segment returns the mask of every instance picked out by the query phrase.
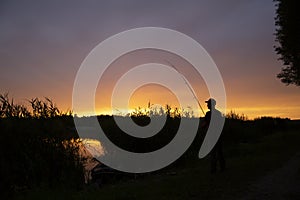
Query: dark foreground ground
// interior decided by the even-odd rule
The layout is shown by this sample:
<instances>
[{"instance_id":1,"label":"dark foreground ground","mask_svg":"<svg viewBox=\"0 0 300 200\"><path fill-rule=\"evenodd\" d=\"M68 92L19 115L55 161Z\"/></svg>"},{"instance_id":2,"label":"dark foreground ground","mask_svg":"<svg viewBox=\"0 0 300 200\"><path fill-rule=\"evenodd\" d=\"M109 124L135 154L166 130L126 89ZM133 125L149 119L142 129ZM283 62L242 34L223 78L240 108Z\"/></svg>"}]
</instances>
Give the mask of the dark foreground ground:
<instances>
[{"instance_id":1,"label":"dark foreground ground","mask_svg":"<svg viewBox=\"0 0 300 200\"><path fill-rule=\"evenodd\" d=\"M60 189L51 190L49 189L40 189L19 193L16 199L300 199L300 135L297 129L289 130L275 131L273 134L264 136L254 142L246 142L240 141L236 144L229 143L225 144L227 165L227 169L224 173L219 172L213 175L209 173L209 158L199 159L185 159L176 167L171 167L154 173L141 175L135 178L113 182L98 188L93 185L89 185L77 192Z\"/></svg>"}]
</instances>

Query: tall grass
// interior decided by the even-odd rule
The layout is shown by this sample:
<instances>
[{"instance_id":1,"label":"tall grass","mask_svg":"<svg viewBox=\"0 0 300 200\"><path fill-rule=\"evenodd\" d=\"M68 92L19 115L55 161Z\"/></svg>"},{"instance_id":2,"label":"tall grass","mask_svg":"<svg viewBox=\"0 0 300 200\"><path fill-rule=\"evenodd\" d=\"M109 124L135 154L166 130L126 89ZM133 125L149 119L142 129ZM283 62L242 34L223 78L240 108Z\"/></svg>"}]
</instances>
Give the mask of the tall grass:
<instances>
[{"instance_id":1,"label":"tall grass","mask_svg":"<svg viewBox=\"0 0 300 200\"><path fill-rule=\"evenodd\" d=\"M70 142L72 138L78 137L75 131L71 112L62 112L57 107L48 97L43 100L36 98L29 100L31 108L15 103L14 100L9 98L8 94L0 95L0 184L2 197L8 197L20 192L22 192L36 188L51 188L78 189L83 187L84 183L84 166L85 159L80 155L79 150L80 142Z\"/></svg>"},{"instance_id":2,"label":"tall grass","mask_svg":"<svg viewBox=\"0 0 300 200\"><path fill-rule=\"evenodd\" d=\"M71 116L73 112L69 111L64 112L60 110L50 98L46 97L43 101L38 98L33 98L27 101L31 104L31 108L27 108L27 107L21 104L15 104L13 99L10 100L8 93L4 93L6 94L0 94L0 118L9 118L13 117L18 118L51 118L56 117Z\"/></svg>"}]
</instances>

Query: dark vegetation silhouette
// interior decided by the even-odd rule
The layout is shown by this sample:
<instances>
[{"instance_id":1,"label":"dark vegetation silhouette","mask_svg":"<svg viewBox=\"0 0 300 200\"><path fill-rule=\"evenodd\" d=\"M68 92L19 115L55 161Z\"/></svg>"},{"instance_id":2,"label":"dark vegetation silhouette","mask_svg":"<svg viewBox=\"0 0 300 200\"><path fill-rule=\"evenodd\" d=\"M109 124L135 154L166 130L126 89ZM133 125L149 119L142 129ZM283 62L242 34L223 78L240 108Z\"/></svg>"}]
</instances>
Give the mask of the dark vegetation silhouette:
<instances>
[{"instance_id":1,"label":"dark vegetation silhouette","mask_svg":"<svg viewBox=\"0 0 300 200\"><path fill-rule=\"evenodd\" d=\"M275 20L276 30L275 37L276 35L276 40L279 44L275 48L276 53L281 56L279 59L283 61L283 66L281 72L276 76L284 83L288 85L292 84L300 86L300 26L299 3L297 0L273 0L276 4L276 16Z\"/></svg>"},{"instance_id":2,"label":"dark vegetation silhouette","mask_svg":"<svg viewBox=\"0 0 300 200\"><path fill-rule=\"evenodd\" d=\"M0 175L1 179L0 183L1 193L4 196L11 196L28 191L34 191L40 188L44 188L52 190L71 191L77 191L86 188L85 177L85 166L87 159L81 155L79 150L82 144L78 139L71 112L61 112L50 99L41 100L37 98L30 100L31 110L25 106L13 103L15 102L9 99L8 94L0 95L0 128L1 132L0 137ZM150 115L156 117L166 116L166 123L160 132L153 136L145 139L136 138L122 132L116 124L112 116L104 115L98 116L98 120L105 133L112 142L124 149L135 152L148 152L153 151L162 147L169 143L176 134L181 118L185 117L191 120L198 120L192 114L188 114L187 111L181 111L168 105L165 109L151 109L144 113L145 109L139 108L134 112L127 116L116 116L124 119L130 117L139 125L147 125L150 121ZM239 155L239 143L246 143L251 144L258 141L265 136L270 135L276 132L293 128L291 120L278 118L266 117L259 118L252 120L248 120L246 116L231 112L226 115L226 119L224 129L224 153L227 158L235 155ZM161 174L194 165L194 162L198 162L198 153L205 134L205 130L199 128L198 133L192 144L186 152L178 160L167 167L158 171L147 174ZM146 174L136 175L118 172L119 180L125 181L133 178L138 179ZM80 117L82 121L89 117ZM115 184L117 180L111 181Z\"/></svg>"},{"instance_id":3,"label":"dark vegetation silhouette","mask_svg":"<svg viewBox=\"0 0 300 200\"><path fill-rule=\"evenodd\" d=\"M75 132L70 131L69 127L74 127L71 112L61 112L50 99L41 100L37 98L30 100L31 110L22 105L15 104L14 101L9 99L8 94L0 95L0 178L1 199L4 197L13 197L11 195L36 188L53 188L78 189L83 187L84 183L83 165L84 160L78 152L80 143L71 142L71 138L78 138Z\"/></svg>"}]
</instances>

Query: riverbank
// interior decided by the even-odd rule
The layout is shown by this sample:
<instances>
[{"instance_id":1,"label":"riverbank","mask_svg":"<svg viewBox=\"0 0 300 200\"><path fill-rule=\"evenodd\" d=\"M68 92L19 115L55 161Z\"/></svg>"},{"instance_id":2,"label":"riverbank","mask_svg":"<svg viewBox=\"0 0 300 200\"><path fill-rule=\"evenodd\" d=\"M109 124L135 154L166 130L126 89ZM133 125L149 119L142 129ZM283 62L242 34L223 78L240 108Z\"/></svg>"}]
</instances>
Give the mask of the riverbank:
<instances>
[{"instance_id":1,"label":"riverbank","mask_svg":"<svg viewBox=\"0 0 300 200\"><path fill-rule=\"evenodd\" d=\"M209 173L209 158L205 158L201 160L191 160L178 167L172 168L156 173L148 174L134 179L122 181L104 186L99 189L92 186L88 186L84 189L78 192L70 192L62 190L41 190L20 194L16 199L242 199L247 198L258 191L253 190L253 185L257 184L268 175L278 180L286 177L275 177L277 173L272 173L288 164L290 159L296 155L299 150L300 135L297 130L277 132L263 137L254 143L240 143L233 148L226 146L227 170L223 173L218 173L213 175ZM269 187L269 193L272 193L275 188ZM298 194L294 192L290 195L296 197ZM297 171L299 176L299 165Z\"/></svg>"}]
</instances>

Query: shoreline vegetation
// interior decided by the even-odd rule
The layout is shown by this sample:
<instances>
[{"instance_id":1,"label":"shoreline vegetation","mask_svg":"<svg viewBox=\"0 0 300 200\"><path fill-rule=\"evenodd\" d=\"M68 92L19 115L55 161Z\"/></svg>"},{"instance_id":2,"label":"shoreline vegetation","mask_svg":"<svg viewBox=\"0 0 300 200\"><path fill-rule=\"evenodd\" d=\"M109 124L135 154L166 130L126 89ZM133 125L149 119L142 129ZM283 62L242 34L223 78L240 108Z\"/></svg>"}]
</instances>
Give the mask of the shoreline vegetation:
<instances>
[{"instance_id":1,"label":"shoreline vegetation","mask_svg":"<svg viewBox=\"0 0 300 200\"><path fill-rule=\"evenodd\" d=\"M121 178L116 181L113 177L99 188L95 186L94 182L86 178L87 174L85 166L88 161L87 155L83 156L80 150L83 145L77 134L71 110L64 112L58 109L51 99L47 98L43 100L36 98L29 100L31 108L20 105L9 99L8 94L0 95L0 149L0 175L1 179L0 186L2 197L7 198L27 199L34 198L39 199L46 195L48 199L63 199L64 193L73 199L80 199L85 197L110 199L119 198L139 199L148 193L145 189L153 190L153 194L148 196L149 198L157 193L166 199L175 194L168 194L173 186L172 182L179 184L187 181L200 187L198 192L194 187L182 189L182 194L178 194L178 199L207 196L212 199L226 189L228 195L232 193L227 191L226 180L231 179L238 182L232 184L232 191L237 190L237 194L241 187L254 178L259 176L283 163L296 149L296 141L299 141L300 134L296 134L300 124L300 120L292 120L285 118L262 117L250 120L245 115L232 112L226 115L226 119L223 131L225 144L225 154L229 161L229 170L223 174L219 174L215 177L211 177L209 173L209 161L208 157L199 160L197 156L205 133L200 127L194 142L181 158L165 168L151 173L136 175L121 173ZM167 120L161 131L154 136L146 139L134 138L122 132L115 123L113 116L103 115L97 117L99 123L110 140L120 147L135 152L149 152L160 148L170 142L175 135L180 122L180 118L185 117L193 119L192 113L181 113L178 109L168 106L163 110L156 110L151 113L144 112L145 109L139 108L128 116L118 116L125 118L131 118L136 124L144 126L150 123L149 115L165 115ZM208 181L208 183L198 183L196 178L203 182ZM220 186L220 191L216 191L210 194L214 188L218 190ZM290 142L290 144L285 147L284 142ZM160 190L154 185L162 185ZM141 188L138 192L134 187ZM89 117L81 117L82 120ZM243 176L245 180L239 179ZM279 146L282 152L278 151ZM284 158L284 153L288 154Z\"/></svg>"}]
</instances>

